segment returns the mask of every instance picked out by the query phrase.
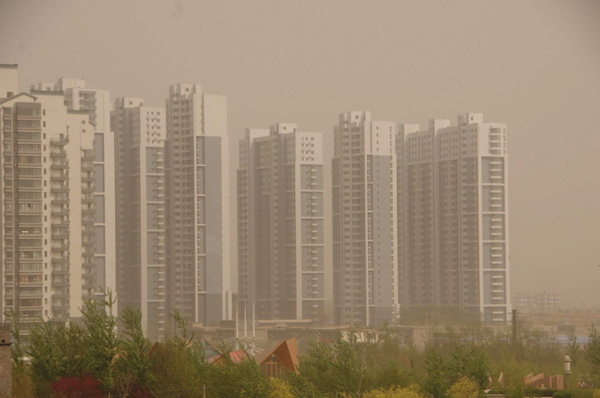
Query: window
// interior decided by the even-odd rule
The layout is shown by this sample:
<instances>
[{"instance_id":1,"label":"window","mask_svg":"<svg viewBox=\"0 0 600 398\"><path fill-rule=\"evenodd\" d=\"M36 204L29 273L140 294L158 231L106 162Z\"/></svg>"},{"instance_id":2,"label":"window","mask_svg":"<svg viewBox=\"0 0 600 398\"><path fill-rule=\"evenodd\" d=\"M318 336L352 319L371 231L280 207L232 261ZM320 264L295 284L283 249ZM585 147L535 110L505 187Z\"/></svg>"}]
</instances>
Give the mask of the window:
<instances>
[{"instance_id":1,"label":"window","mask_svg":"<svg viewBox=\"0 0 600 398\"><path fill-rule=\"evenodd\" d=\"M283 365L277 357L272 353L261 365L261 369L263 374L268 377L277 377L282 371Z\"/></svg>"}]
</instances>

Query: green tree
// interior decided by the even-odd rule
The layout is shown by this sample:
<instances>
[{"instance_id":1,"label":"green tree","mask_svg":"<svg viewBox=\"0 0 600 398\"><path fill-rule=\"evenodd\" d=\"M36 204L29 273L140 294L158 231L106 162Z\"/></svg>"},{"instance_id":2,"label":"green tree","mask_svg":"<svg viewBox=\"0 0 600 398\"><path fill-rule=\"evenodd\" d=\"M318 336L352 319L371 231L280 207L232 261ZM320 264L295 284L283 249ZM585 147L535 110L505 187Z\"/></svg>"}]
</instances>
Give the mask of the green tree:
<instances>
[{"instance_id":1,"label":"green tree","mask_svg":"<svg viewBox=\"0 0 600 398\"><path fill-rule=\"evenodd\" d=\"M113 314L113 307L116 302L116 298L110 289L104 291L104 299L100 301L90 300L84 302L84 307L81 311L83 316L83 324L85 328L85 332L83 335L83 345L84 371L96 380L100 381L102 388L106 391L112 390L114 386L113 371L113 362L118 352L119 341L116 329L118 324L118 320Z\"/></svg>"},{"instance_id":2,"label":"green tree","mask_svg":"<svg viewBox=\"0 0 600 398\"><path fill-rule=\"evenodd\" d=\"M448 391L448 396L451 398L478 398L480 389L478 384L467 377L462 377L452 385Z\"/></svg>"},{"instance_id":3,"label":"green tree","mask_svg":"<svg viewBox=\"0 0 600 398\"><path fill-rule=\"evenodd\" d=\"M12 326L11 334L13 338L13 343L11 349L11 362L12 384L12 397L17 398L33 398L33 385L30 368L23 360L25 354L24 353L22 345L19 323L19 313L11 308L11 311L5 313L6 322L10 323Z\"/></svg>"},{"instance_id":4,"label":"green tree","mask_svg":"<svg viewBox=\"0 0 600 398\"><path fill-rule=\"evenodd\" d=\"M193 398L202 396L203 381L198 370L197 358L192 354L187 346L170 339L165 343L157 345L150 355L153 376L149 384L149 389L153 396L158 397L189 398Z\"/></svg>"},{"instance_id":5,"label":"green tree","mask_svg":"<svg viewBox=\"0 0 600 398\"><path fill-rule=\"evenodd\" d=\"M476 345L468 345L455 340L452 351L444 353L438 352L434 345L429 345L426 350L425 357L425 367L427 374L427 378L424 385L424 389L437 398L446 398L450 387L462 377L467 377L478 385L479 389L483 390L487 385L490 372L489 362L489 358L484 348Z\"/></svg>"},{"instance_id":6,"label":"green tree","mask_svg":"<svg viewBox=\"0 0 600 398\"><path fill-rule=\"evenodd\" d=\"M569 342L567 348L566 353L571 359L571 363L572 367L576 367L584 355L584 352L577 340L577 336L575 335L574 331L568 331L567 337Z\"/></svg>"},{"instance_id":7,"label":"green tree","mask_svg":"<svg viewBox=\"0 0 600 398\"><path fill-rule=\"evenodd\" d=\"M590 362L592 371L591 372L592 377L596 379L596 380L600 379L600 334L595 327L591 327L589 334L589 339L585 347L585 355L589 362Z\"/></svg>"},{"instance_id":8,"label":"green tree","mask_svg":"<svg viewBox=\"0 0 600 398\"><path fill-rule=\"evenodd\" d=\"M37 390L47 388L46 384L51 383L64 376L79 376L85 369L85 352L86 348L84 336L85 332L79 324L61 325L56 325L49 321L39 321L30 329L29 343L27 352L31 362L31 369Z\"/></svg>"},{"instance_id":9,"label":"green tree","mask_svg":"<svg viewBox=\"0 0 600 398\"><path fill-rule=\"evenodd\" d=\"M291 391L291 386L285 381L281 379L269 378L269 389L268 398L295 398Z\"/></svg>"},{"instance_id":10,"label":"green tree","mask_svg":"<svg viewBox=\"0 0 600 398\"><path fill-rule=\"evenodd\" d=\"M125 397L130 396L133 392L143 390L151 383L152 375L152 364L148 355L151 348L151 342L144 336L141 323L142 317L140 309L125 306L121 313L121 325L124 337L119 340L118 345L119 353L114 362L114 371L115 387L119 396Z\"/></svg>"}]
</instances>

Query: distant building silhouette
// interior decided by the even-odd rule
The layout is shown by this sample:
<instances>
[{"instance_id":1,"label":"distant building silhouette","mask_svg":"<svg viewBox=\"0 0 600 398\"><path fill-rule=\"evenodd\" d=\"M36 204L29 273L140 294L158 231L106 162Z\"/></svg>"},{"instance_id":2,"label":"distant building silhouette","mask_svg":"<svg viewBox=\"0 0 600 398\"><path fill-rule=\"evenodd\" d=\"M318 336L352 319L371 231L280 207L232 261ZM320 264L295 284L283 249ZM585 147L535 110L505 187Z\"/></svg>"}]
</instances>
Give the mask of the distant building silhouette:
<instances>
[{"instance_id":1,"label":"distant building silhouette","mask_svg":"<svg viewBox=\"0 0 600 398\"><path fill-rule=\"evenodd\" d=\"M139 308L142 315L142 329L152 341L163 340L166 334L166 322L169 315L166 300L165 191L164 145L166 134L166 108L144 106L141 98L120 97L115 100L111 120L116 139L117 225L117 260L119 305Z\"/></svg>"},{"instance_id":2,"label":"distant building silhouette","mask_svg":"<svg viewBox=\"0 0 600 398\"><path fill-rule=\"evenodd\" d=\"M411 310L432 307L453 307L487 322L506 322L511 309L509 281L508 174L506 124L484 122L482 114L469 113L458 116L458 125L450 126L450 120L430 120L429 130L419 131L418 125L400 125L396 145L398 156L398 220L399 230L398 251L399 255L400 303L403 309Z\"/></svg>"},{"instance_id":3,"label":"distant building silhouette","mask_svg":"<svg viewBox=\"0 0 600 398\"><path fill-rule=\"evenodd\" d=\"M333 278L334 320L336 324L375 326L385 321L391 321L397 316L398 300L397 226L395 124L391 122L372 121L370 112L346 112L339 115L339 124L334 131L334 155L332 163L333 237Z\"/></svg>"},{"instance_id":4,"label":"distant building silhouette","mask_svg":"<svg viewBox=\"0 0 600 398\"><path fill-rule=\"evenodd\" d=\"M557 312L560 308L560 294L544 292L526 295L520 293L515 296L514 305L518 310L523 311L541 313L552 313Z\"/></svg>"},{"instance_id":5,"label":"distant building silhouette","mask_svg":"<svg viewBox=\"0 0 600 398\"><path fill-rule=\"evenodd\" d=\"M245 138L240 141L240 161L237 175L238 197L238 265L240 306L245 306L246 311L256 310L256 319L322 319L325 311L324 207L323 156L322 137L320 133L299 132L294 123L277 123L266 129L247 129Z\"/></svg>"},{"instance_id":6,"label":"distant building silhouette","mask_svg":"<svg viewBox=\"0 0 600 398\"><path fill-rule=\"evenodd\" d=\"M114 199L110 192L110 176L102 175L103 170L111 174L113 165L110 157L101 158L95 149L95 141L111 146L112 138L108 130L106 102L109 95L102 90L84 90L81 79L61 79L54 85L41 83L33 86L30 94L16 93L17 81L17 65L0 65L0 93L11 97L0 98L0 129L3 134L3 151L0 155L2 187L0 216L2 232L0 258L2 266L2 313L14 309L19 311L21 322L33 322L42 318L60 322L79 317L84 299L97 298L98 286L115 288L114 247L110 240L114 218Z\"/></svg>"},{"instance_id":7,"label":"distant building silhouette","mask_svg":"<svg viewBox=\"0 0 600 398\"><path fill-rule=\"evenodd\" d=\"M229 179L229 152L227 118L227 100L225 96L203 94L199 84L178 84L170 87L169 96L166 101L167 119L167 138L165 147L166 195L166 226L167 296L169 307L179 310L190 322L211 325L230 318L232 313L230 276L230 202Z\"/></svg>"}]
</instances>

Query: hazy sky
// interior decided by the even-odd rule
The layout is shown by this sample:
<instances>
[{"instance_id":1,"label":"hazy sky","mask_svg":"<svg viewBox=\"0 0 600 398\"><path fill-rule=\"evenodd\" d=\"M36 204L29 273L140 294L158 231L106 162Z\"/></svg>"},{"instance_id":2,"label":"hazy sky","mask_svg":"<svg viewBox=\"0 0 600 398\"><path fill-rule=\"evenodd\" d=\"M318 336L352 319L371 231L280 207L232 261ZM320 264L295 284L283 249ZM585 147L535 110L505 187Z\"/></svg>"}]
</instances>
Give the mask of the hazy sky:
<instances>
[{"instance_id":1,"label":"hazy sky","mask_svg":"<svg viewBox=\"0 0 600 398\"><path fill-rule=\"evenodd\" d=\"M120 96L145 97L147 105L163 105L170 83L201 82L206 92L228 95L233 168L237 167L237 142L246 127L265 127L277 121L296 121L302 131L322 131L329 150L338 113L348 110L371 110L375 119L426 125L428 118L449 118L454 123L459 112L483 112L487 121L507 122L509 131L510 225L513 292L544 289L560 291L565 299L600 303L600 185L600 1L380 1L279 1L162 1L0 0L0 63L19 63L21 91L38 81L54 82L58 77L83 77L89 87L109 89L113 98Z\"/></svg>"}]
</instances>

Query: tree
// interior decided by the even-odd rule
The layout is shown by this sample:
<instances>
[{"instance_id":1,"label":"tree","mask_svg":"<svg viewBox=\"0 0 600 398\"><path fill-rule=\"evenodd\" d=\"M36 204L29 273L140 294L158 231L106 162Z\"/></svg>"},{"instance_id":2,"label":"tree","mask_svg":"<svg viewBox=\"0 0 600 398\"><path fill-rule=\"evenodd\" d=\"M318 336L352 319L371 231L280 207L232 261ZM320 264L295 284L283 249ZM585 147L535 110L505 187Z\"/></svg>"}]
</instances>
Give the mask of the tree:
<instances>
[{"instance_id":1,"label":"tree","mask_svg":"<svg viewBox=\"0 0 600 398\"><path fill-rule=\"evenodd\" d=\"M118 345L119 353L114 362L114 369L115 387L120 396L126 397L135 392L144 391L147 385L151 382L152 374L152 364L148 354L151 347L150 341L144 336L141 325L142 315L139 309L126 306L121 313L121 324L124 337L119 340Z\"/></svg>"},{"instance_id":2,"label":"tree","mask_svg":"<svg viewBox=\"0 0 600 398\"><path fill-rule=\"evenodd\" d=\"M38 392L47 388L46 384L50 384L62 377L79 376L85 371L85 349L84 330L79 324L61 325L55 325L50 321L38 321L30 331L28 351L28 355L31 361L31 369L35 387Z\"/></svg>"},{"instance_id":3,"label":"tree","mask_svg":"<svg viewBox=\"0 0 600 398\"><path fill-rule=\"evenodd\" d=\"M582 358L584 354L583 350L580 346L577 340L577 336L575 334L572 330L568 332L567 336L569 343L567 347L566 355L568 355L571 359L572 368L574 367L579 363Z\"/></svg>"},{"instance_id":4,"label":"tree","mask_svg":"<svg viewBox=\"0 0 600 398\"><path fill-rule=\"evenodd\" d=\"M588 342L585 347L585 356L591 364L592 369L591 374L596 380L600 379L600 335L595 327L592 327L589 333L589 338Z\"/></svg>"},{"instance_id":5,"label":"tree","mask_svg":"<svg viewBox=\"0 0 600 398\"><path fill-rule=\"evenodd\" d=\"M89 300L84 302L84 308L81 310L86 333L83 334L83 342L85 349L83 353L85 371L101 383L104 390L109 391L114 387L113 370L113 363L118 351L118 337L116 331L118 321L116 317L112 315L112 310L113 306L116 302L111 290L108 289L103 292L105 298L101 301Z\"/></svg>"},{"instance_id":6,"label":"tree","mask_svg":"<svg viewBox=\"0 0 600 398\"><path fill-rule=\"evenodd\" d=\"M31 372L29 367L24 361L24 352L22 347L19 323L19 312L11 308L11 311L5 313L6 322L10 323L12 327L11 335L13 336L13 343L11 349L11 362L12 384L12 396L15 398L33 398L33 385L31 377Z\"/></svg>"},{"instance_id":7,"label":"tree","mask_svg":"<svg viewBox=\"0 0 600 398\"><path fill-rule=\"evenodd\" d=\"M187 346L176 343L172 338L163 344L158 344L150 355L153 376L149 385L150 392L156 397L191 398L202 396L202 391L203 381L200 377L198 370L196 359L190 352Z\"/></svg>"},{"instance_id":8,"label":"tree","mask_svg":"<svg viewBox=\"0 0 600 398\"><path fill-rule=\"evenodd\" d=\"M299 370L302 375L314 386L315 390L325 395L335 396L336 393L343 394L358 394L361 389L361 384L365 373L364 366L359 355L359 352L351 342L340 337L334 344L327 344L320 341L314 341L310 343L306 355L299 358L300 365Z\"/></svg>"},{"instance_id":9,"label":"tree","mask_svg":"<svg viewBox=\"0 0 600 398\"><path fill-rule=\"evenodd\" d=\"M433 344L427 347L425 355L427 378L423 388L437 398L446 398L449 388L461 378L466 377L477 384L479 389L483 390L487 385L490 372L489 363L489 359L483 347L472 345L468 345L454 340L452 351L440 354Z\"/></svg>"},{"instance_id":10,"label":"tree","mask_svg":"<svg viewBox=\"0 0 600 398\"><path fill-rule=\"evenodd\" d=\"M294 398L294 395L292 394L290 385L285 381L280 379L270 378L269 383L270 390L267 398Z\"/></svg>"},{"instance_id":11,"label":"tree","mask_svg":"<svg viewBox=\"0 0 600 398\"><path fill-rule=\"evenodd\" d=\"M458 381L453 384L448 391L449 398L478 398L480 389L478 384L467 377L461 377Z\"/></svg>"}]
</instances>

